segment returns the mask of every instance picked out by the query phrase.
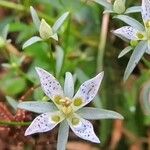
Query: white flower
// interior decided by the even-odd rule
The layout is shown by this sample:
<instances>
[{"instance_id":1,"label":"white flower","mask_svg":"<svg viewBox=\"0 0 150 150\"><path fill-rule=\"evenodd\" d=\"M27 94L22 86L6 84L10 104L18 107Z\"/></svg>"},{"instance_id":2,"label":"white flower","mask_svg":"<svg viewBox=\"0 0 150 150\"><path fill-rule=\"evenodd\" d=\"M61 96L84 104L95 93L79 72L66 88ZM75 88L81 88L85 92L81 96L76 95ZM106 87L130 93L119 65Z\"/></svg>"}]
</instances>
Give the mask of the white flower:
<instances>
[{"instance_id":1,"label":"white flower","mask_svg":"<svg viewBox=\"0 0 150 150\"><path fill-rule=\"evenodd\" d=\"M135 29L134 27L130 26L125 26L118 29L112 32L119 37L124 39L126 40L130 40L132 44L133 43L135 42L133 41L147 41L147 49L146 51L149 55L150 53L150 1L148 0L142 0L141 12L143 21L144 23L145 29L143 30Z\"/></svg>"},{"instance_id":2,"label":"white flower","mask_svg":"<svg viewBox=\"0 0 150 150\"><path fill-rule=\"evenodd\" d=\"M107 110L95 108L85 107L83 107L93 100L97 93L103 77L103 72L99 73L98 75L93 78L89 80L84 82L80 87L76 94L74 96L74 82L71 73L66 73L66 76L64 86L64 93L61 86L57 80L51 74L44 70L40 68L36 68L36 70L39 76L42 88L45 94L52 100L55 105L55 106L54 106L48 102L44 102L40 104L37 102L24 102L20 103L18 107L23 109L30 110L34 112L40 112L38 113L44 112L44 113L36 117L31 124L27 129L25 133L25 135L30 135L35 133L46 132L53 129L56 125L64 121L67 121L67 123L75 134L79 137L83 139L88 140L95 143L100 143L100 141L94 132L93 125L87 120L84 118L91 119L103 119L107 118L116 119L123 119L123 117L119 114L115 112ZM55 108L56 105L57 108Z\"/></svg>"}]
</instances>

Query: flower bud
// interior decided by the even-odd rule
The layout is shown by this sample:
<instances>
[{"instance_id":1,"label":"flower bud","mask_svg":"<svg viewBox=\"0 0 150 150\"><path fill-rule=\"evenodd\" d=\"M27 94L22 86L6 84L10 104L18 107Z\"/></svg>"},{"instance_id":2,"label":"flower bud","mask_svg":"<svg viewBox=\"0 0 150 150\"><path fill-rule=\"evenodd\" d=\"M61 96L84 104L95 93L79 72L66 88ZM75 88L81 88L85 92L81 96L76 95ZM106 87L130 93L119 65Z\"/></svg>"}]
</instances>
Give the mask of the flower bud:
<instances>
[{"instance_id":1,"label":"flower bud","mask_svg":"<svg viewBox=\"0 0 150 150\"><path fill-rule=\"evenodd\" d=\"M41 38L45 40L50 38L53 34L53 33L52 29L44 19L42 19L40 26L39 31Z\"/></svg>"},{"instance_id":2,"label":"flower bud","mask_svg":"<svg viewBox=\"0 0 150 150\"><path fill-rule=\"evenodd\" d=\"M125 7L125 0L115 0L114 4L113 5L113 9L115 13L120 14L124 13L126 8Z\"/></svg>"}]
</instances>

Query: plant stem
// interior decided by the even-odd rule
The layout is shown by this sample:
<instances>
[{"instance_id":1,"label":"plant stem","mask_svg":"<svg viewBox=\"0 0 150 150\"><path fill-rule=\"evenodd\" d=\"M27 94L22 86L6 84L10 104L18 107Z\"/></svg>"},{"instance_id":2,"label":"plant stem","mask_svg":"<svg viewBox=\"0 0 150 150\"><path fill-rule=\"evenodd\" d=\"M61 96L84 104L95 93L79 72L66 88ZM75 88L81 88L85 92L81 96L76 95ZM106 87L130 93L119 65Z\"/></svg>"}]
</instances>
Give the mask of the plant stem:
<instances>
[{"instance_id":1,"label":"plant stem","mask_svg":"<svg viewBox=\"0 0 150 150\"><path fill-rule=\"evenodd\" d=\"M55 77L55 60L53 56L52 47L51 41L49 40L47 44L48 44L48 49L49 47L48 51L50 56L51 68L49 68L53 70L53 74Z\"/></svg>"},{"instance_id":2,"label":"plant stem","mask_svg":"<svg viewBox=\"0 0 150 150\"><path fill-rule=\"evenodd\" d=\"M99 40L100 38L98 48L97 65L97 72L99 72L103 70L103 61L105 49L107 37L109 22L109 16L111 16L107 13L108 14L104 14L103 16L101 28L100 36Z\"/></svg>"},{"instance_id":3,"label":"plant stem","mask_svg":"<svg viewBox=\"0 0 150 150\"><path fill-rule=\"evenodd\" d=\"M27 126L31 124L31 122L14 122L4 121L0 121L0 126Z\"/></svg>"},{"instance_id":4,"label":"plant stem","mask_svg":"<svg viewBox=\"0 0 150 150\"><path fill-rule=\"evenodd\" d=\"M0 6L9 8L14 9L20 11L24 11L25 9L25 7L23 5L14 3L13 2L9 2L5 0L1 0L0 2Z\"/></svg>"},{"instance_id":5,"label":"plant stem","mask_svg":"<svg viewBox=\"0 0 150 150\"><path fill-rule=\"evenodd\" d=\"M64 35L65 33L64 40L64 46L63 44L64 55L61 69L59 75L60 76L64 67L65 62L68 49L69 41L70 35L69 37L70 33L71 29L70 31L71 27L71 14L69 14L68 19L67 25Z\"/></svg>"},{"instance_id":6,"label":"plant stem","mask_svg":"<svg viewBox=\"0 0 150 150\"><path fill-rule=\"evenodd\" d=\"M34 86L28 89L26 93L25 94L21 96L20 101L25 101L30 95L31 97L31 95L34 91L36 89L40 87L40 83L39 85Z\"/></svg>"}]
</instances>

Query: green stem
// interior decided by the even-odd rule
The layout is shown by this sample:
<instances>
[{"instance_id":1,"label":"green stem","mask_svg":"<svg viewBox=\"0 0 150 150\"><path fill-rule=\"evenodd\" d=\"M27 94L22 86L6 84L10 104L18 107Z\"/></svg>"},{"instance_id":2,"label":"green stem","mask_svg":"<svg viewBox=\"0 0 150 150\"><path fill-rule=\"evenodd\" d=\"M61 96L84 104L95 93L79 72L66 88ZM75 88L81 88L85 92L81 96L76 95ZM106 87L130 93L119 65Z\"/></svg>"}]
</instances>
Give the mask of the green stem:
<instances>
[{"instance_id":1,"label":"green stem","mask_svg":"<svg viewBox=\"0 0 150 150\"><path fill-rule=\"evenodd\" d=\"M13 2L9 2L5 0L1 0L0 2L0 6L5 7L12 9L14 9L20 11L24 11L25 9L25 7L23 5L14 3Z\"/></svg>"},{"instance_id":2,"label":"green stem","mask_svg":"<svg viewBox=\"0 0 150 150\"><path fill-rule=\"evenodd\" d=\"M49 49L48 49L50 56L50 60L52 68L49 68L53 70L53 74L55 77L55 60L53 56L52 47L51 41L49 39L48 44Z\"/></svg>"},{"instance_id":3,"label":"green stem","mask_svg":"<svg viewBox=\"0 0 150 150\"><path fill-rule=\"evenodd\" d=\"M67 53L68 49L67 51L69 43L69 37L70 33L71 29L70 31L71 27L71 14L69 14L68 18L69 16L68 21L65 33L63 34L65 34L64 38L65 36L64 40L64 44L63 48L64 52L64 56L61 69L59 75L60 76L64 67L64 65ZM58 78L59 78L59 77L58 76Z\"/></svg>"},{"instance_id":4,"label":"green stem","mask_svg":"<svg viewBox=\"0 0 150 150\"><path fill-rule=\"evenodd\" d=\"M0 126L27 126L31 124L31 122L12 122L4 121L0 121Z\"/></svg>"}]
</instances>

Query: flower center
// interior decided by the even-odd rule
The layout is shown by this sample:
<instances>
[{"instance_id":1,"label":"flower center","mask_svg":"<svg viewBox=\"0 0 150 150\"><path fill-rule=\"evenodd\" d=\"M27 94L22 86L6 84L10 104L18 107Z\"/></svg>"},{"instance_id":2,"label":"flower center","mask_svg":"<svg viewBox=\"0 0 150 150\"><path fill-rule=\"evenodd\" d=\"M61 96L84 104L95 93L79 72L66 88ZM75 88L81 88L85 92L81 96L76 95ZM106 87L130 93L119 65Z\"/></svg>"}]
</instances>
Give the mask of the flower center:
<instances>
[{"instance_id":1,"label":"flower center","mask_svg":"<svg viewBox=\"0 0 150 150\"><path fill-rule=\"evenodd\" d=\"M71 105L72 103L72 102L69 98L65 97L63 98L59 96L58 96L56 97L55 98L55 103L59 105L59 109L67 116L73 113L73 109Z\"/></svg>"}]
</instances>

